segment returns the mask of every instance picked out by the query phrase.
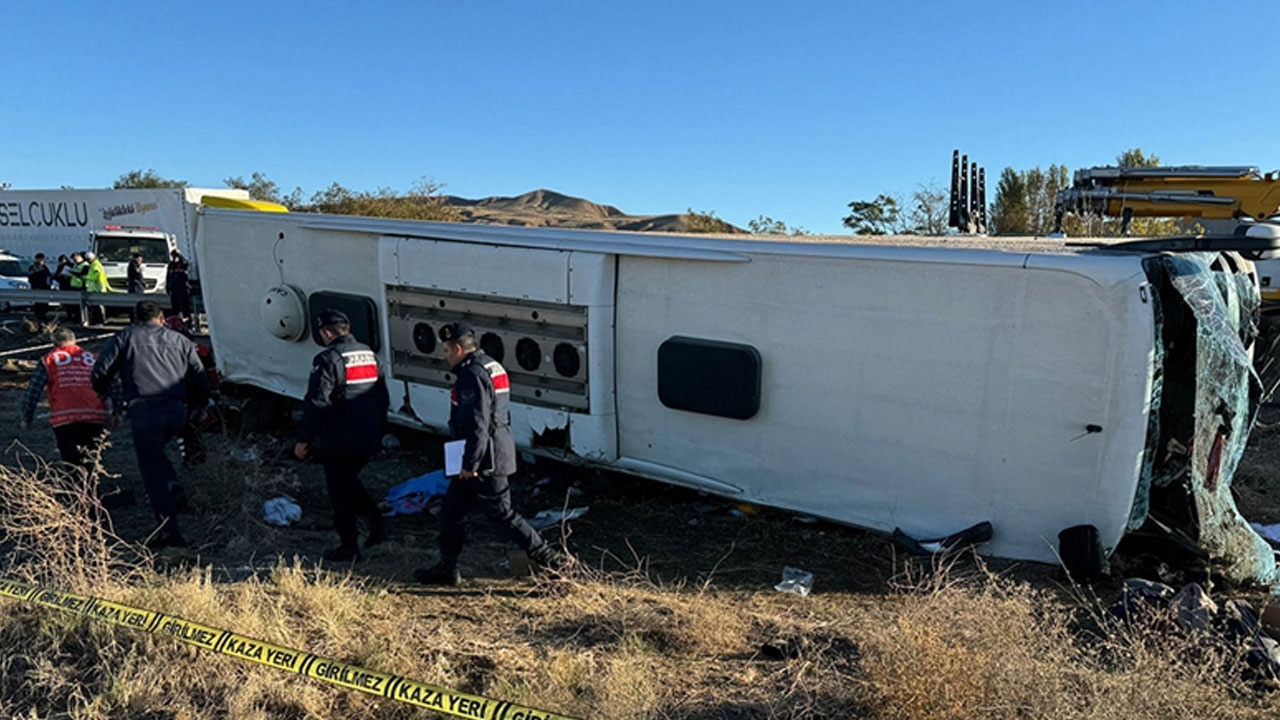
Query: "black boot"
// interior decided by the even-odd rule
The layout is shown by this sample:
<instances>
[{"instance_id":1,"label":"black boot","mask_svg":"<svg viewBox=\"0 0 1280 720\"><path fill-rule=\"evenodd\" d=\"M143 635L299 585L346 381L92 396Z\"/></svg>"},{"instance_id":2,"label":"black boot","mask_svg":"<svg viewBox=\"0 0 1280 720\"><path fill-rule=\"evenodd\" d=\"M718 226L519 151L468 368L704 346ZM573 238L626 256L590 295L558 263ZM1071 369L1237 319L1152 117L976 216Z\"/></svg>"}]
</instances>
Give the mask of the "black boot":
<instances>
[{"instance_id":1,"label":"black boot","mask_svg":"<svg viewBox=\"0 0 1280 720\"><path fill-rule=\"evenodd\" d=\"M442 561L428 568L419 568L414 571L413 576L417 582L428 585L455 586L461 584L461 577L455 563Z\"/></svg>"},{"instance_id":2,"label":"black boot","mask_svg":"<svg viewBox=\"0 0 1280 720\"><path fill-rule=\"evenodd\" d=\"M572 556L553 547L549 544L544 544L541 548L530 553L531 573L536 576L551 577L563 576L568 574L576 561Z\"/></svg>"}]
</instances>

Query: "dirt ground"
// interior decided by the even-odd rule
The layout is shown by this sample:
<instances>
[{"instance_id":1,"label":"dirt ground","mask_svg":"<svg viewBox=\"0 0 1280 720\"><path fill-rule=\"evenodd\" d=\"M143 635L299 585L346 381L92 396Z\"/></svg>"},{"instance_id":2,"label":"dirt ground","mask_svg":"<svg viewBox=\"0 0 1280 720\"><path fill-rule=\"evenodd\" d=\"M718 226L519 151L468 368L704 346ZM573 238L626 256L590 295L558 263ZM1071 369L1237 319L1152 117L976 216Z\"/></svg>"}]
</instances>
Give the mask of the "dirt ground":
<instances>
[{"instance_id":1,"label":"dirt ground","mask_svg":"<svg viewBox=\"0 0 1280 720\"><path fill-rule=\"evenodd\" d=\"M721 499L626 476L542 462L524 464L512 484L517 508L527 515L546 509L589 507L588 513L565 528L567 547L588 567L620 575L644 575L658 588L710 592L726 626L746 623L744 648L702 656L691 650L667 651L659 637L654 664L666 663L669 683L687 672L688 693L668 692L668 696L685 698L626 717L830 717L830 708L847 706L840 689L856 683L860 651L851 639L854 625L889 616L902 601L898 592L906 566L886 536L765 509L735 506ZM314 567L336 542L320 467L293 459L287 428L264 434L227 433L208 436L208 462L179 471L193 507L179 519L191 547L186 553L165 553L160 560L174 569L204 567L215 583L238 584L268 575L277 567ZM527 616L544 592L527 579L509 576L506 541L478 517L473 521L461 571L468 581L460 589L426 590L412 582L412 569L434 562L438 520L429 514L390 518L390 541L367 552L364 560L350 567L355 577L386 590L381 608L459 632L486 622L530 623ZM1237 475L1236 494L1245 517L1265 523L1280 521L1280 411L1265 409ZM35 351L6 356L0 363L0 431L5 434L6 463L18 463L25 452L55 460L56 449L44 416L24 432L20 428L20 405ZM363 473L365 484L377 501L395 484L441 466L440 437L394 429L400 446L380 453ZM136 466L128 427L111 433L103 464L138 499L135 505L112 511L115 532L126 540L141 541L154 525ZM790 694L809 670L769 671L766 646L796 626L820 640L825 648L821 666L830 675L800 708ZM612 627L613 618L577 617L561 628L543 617L537 633L519 642L541 654L548 648L574 648L589 655L600 643L600 627ZM1034 563L989 561L991 570L1056 598L1073 598L1056 568ZM272 527L262 520L262 502L283 493L293 497L302 508L302 521L289 528ZM804 600L774 591L785 566L802 568L814 574L813 594ZM20 323L0 326L0 354L40 344ZM464 691L494 691L492 660L461 674ZM1120 575L1091 589L1104 598L1117 591ZM782 704L759 699L763 691L787 700ZM562 527L551 528L548 539L560 539ZM714 633L714 620L701 632Z\"/></svg>"}]
</instances>

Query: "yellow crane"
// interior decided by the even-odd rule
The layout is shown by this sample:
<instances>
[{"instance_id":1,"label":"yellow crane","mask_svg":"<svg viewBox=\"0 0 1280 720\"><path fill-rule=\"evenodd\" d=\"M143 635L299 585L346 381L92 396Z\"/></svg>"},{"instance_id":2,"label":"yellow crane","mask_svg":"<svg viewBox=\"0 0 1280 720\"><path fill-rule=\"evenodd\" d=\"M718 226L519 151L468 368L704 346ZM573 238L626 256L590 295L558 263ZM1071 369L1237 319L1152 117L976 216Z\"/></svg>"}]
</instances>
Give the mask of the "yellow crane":
<instances>
[{"instance_id":1,"label":"yellow crane","mask_svg":"<svg viewBox=\"0 0 1280 720\"><path fill-rule=\"evenodd\" d=\"M1055 232L1060 232L1065 212L1122 218L1122 233L1126 234L1132 217L1180 217L1214 219L1264 220L1280 212L1280 173L1261 174L1257 168L1250 166L1177 166L1147 168L1125 167L1098 167L1076 170L1072 186L1059 191L1055 209Z\"/></svg>"}]
</instances>

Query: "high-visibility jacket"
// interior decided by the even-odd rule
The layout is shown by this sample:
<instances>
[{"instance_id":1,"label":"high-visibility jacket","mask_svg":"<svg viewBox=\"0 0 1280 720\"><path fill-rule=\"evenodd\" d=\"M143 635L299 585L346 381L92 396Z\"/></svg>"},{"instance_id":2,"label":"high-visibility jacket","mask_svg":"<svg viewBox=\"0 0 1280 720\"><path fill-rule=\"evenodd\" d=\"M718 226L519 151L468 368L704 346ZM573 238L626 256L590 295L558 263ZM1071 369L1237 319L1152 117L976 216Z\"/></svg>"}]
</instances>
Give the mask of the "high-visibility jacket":
<instances>
[{"instance_id":1,"label":"high-visibility jacket","mask_svg":"<svg viewBox=\"0 0 1280 720\"><path fill-rule=\"evenodd\" d=\"M50 424L55 427L72 423L93 423L104 424L108 417L107 407L91 386L91 375L96 359L96 355L74 344L57 348L45 355L42 361L48 376L47 389L50 408Z\"/></svg>"},{"instance_id":2,"label":"high-visibility jacket","mask_svg":"<svg viewBox=\"0 0 1280 720\"><path fill-rule=\"evenodd\" d=\"M100 260L95 258L89 266L85 281L85 287L88 292L95 293L103 293L112 291L109 285L104 268Z\"/></svg>"},{"instance_id":3,"label":"high-visibility jacket","mask_svg":"<svg viewBox=\"0 0 1280 720\"><path fill-rule=\"evenodd\" d=\"M90 267L88 263L82 261L71 268L70 289L84 289L86 276Z\"/></svg>"}]
</instances>

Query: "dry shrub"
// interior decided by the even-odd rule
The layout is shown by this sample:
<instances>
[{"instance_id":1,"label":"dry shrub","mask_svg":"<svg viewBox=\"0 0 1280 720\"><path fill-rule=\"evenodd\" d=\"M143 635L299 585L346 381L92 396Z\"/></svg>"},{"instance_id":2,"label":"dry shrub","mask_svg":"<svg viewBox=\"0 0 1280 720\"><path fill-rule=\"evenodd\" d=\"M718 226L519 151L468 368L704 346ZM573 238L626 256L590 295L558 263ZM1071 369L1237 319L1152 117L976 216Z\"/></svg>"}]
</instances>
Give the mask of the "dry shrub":
<instances>
[{"instance_id":1,"label":"dry shrub","mask_svg":"<svg viewBox=\"0 0 1280 720\"><path fill-rule=\"evenodd\" d=\"M1168 618L1153 617L1125 625L1107 615L1094 600L1078 596L1069 603L1053 593L981 571L966 577L945 566L930 575L910 579L884 622L862 629L867 706L884 718L1108 718L1264 717L1260 699L1242 678L1242 652L1207 634L1189 637L1172 631Z\"/></svg>"},{"instance_id":2,"label":"dry shrub","mask_svg":"<svg viewBox=\"0 0 1280 720\"><path fill-rule=\"evenodd\" d=\"M747 647L749 624L739 609L704 588L700 591L689 591L682 585L665 585L654 580L640 566L628 572L605 573L580 566L548 587L560 596L552 616L544 619L544 632L563 635L582 647L604 646L681 657L711 657L743 652Z\"/></svg>"},{"instance_id":3,"label":"dry shrub","mask_svg":"<svg viewBox=\"0 0 1280 720\"><path fill-rule=\"evenodd\" d=\"M14 465L0 464L0 541L6 550L0 570L8 577L57 586L61 589L87 593L111 580L135 576L150 558L144 549L127 543L114 534L109 515L99 501L96 490L99 480L106 476L100 461L107 444L103 443L90 454L94 469L87 473L63 463L50 463L19 445L10 449Z\"/></svg>"}]
</instances>

